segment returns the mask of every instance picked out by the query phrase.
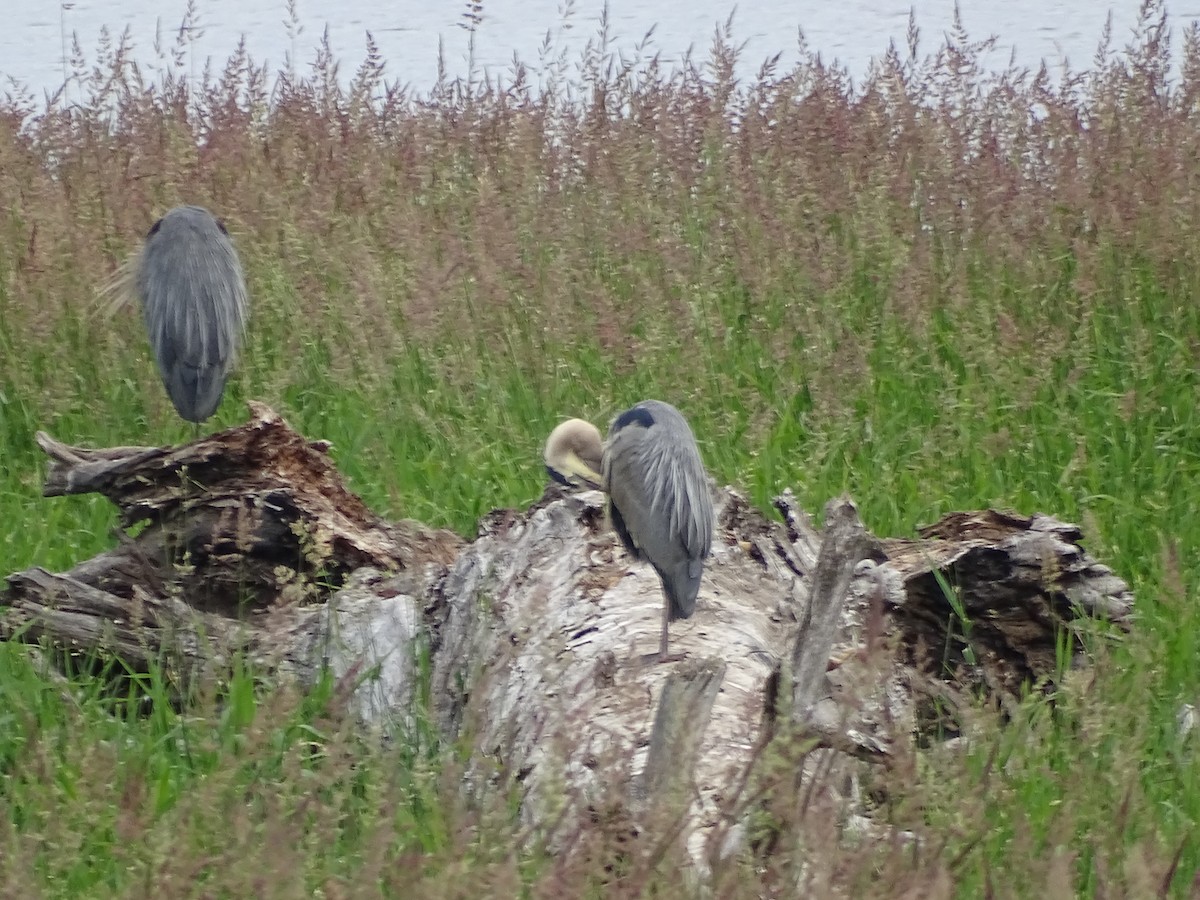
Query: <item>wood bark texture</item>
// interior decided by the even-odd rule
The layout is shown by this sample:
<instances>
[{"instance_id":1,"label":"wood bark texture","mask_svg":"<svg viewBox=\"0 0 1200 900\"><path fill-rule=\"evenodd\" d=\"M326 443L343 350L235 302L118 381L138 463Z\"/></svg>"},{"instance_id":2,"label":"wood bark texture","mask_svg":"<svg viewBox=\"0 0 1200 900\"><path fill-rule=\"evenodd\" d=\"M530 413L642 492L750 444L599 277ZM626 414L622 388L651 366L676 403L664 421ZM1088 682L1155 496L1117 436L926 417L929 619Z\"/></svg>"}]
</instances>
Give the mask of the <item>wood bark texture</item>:
<instances>
[{"instance_id":1,"label":"wood bark texture","mask_svg":"<svg viewBox=\"0 0 1200 900\"><path fill-rule=\"evenodd\" d=\"M406 659L418 634L422 599L465 543L457 535L408 522L390 524L377 517L347 488L329 457L327 443L306 441L269 408L253 403L247 424L177 448L126 447L92 450L69 447L40 432L35 439L51 460L43 486L46 497L99 492L118 508L118 546L61 574L35 567L9 576L0 614L0 637L115 655L136 668L162 663L182 690L196 674L221 672L237 653L263 671L295 676L310 684L327 665L337 676L381 665L392 680L359 690L359 708L382 715L381 698L404 699L410 686Z\"/></svg>"},{"instance_id":2,"label":"wood bark texture","mask_svg":"<svg viewBox=\"0 0 1200 900\"><path fill-rule=\"evenodd\" d=\"M116 504L122 529L115 548L58 575L37 567L10 575L0 602L0 638L117 655L133 666L163 665L182 687L195 678L217 677L235 653L268 672L308 684L326 669L354 684L355 711L366 721L391 730L409 714L420 648L431 654L431 711L445 739L467 745L469 790L519 789L522 816L532 832L567 853L597 824L626 829L633 847L646 835L684 847L701 876L714 856L738 847L748 779L767 742L783 729L810 734L823 750L825 768L888 764L898 743L948 733L943 700L985 690L1009 702L1026 684L1051 687L1067 656L1084 665L1086 642L1097 629L1129 627L1133 598L1124 581L1083 552L1079 528L1042 515L1027 517L993 510L951 514L913 539L878 539L869 534L848 498L830 502L820 531L787 491L774 502L780 517L766 517L730 488L713 491L718 524L695 615L671 625L671 647L683 661L646 665L641 658L656 649L664 597L654 570L627 557L605 520L602 494L549 489L529 510L492 512L471 541L412 522L385 523L346 488L322 442L308 442L267 407L252 405L249 423L177 448L78 449L38 434L49 459L45 495L100 493ZM838 788L833 799L847 816L855 814L853 793Z\"/></svg>"}]
</instances>

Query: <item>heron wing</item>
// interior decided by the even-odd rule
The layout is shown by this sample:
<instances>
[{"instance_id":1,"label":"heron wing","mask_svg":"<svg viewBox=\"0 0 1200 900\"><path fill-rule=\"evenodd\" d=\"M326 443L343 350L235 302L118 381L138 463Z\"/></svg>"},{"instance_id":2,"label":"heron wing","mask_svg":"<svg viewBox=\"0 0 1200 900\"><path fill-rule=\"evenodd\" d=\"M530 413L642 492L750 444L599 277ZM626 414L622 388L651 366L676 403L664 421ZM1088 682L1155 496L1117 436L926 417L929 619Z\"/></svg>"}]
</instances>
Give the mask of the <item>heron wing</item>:
<instances>
[{"instance_id":1,"label":"heron wing","mask_svg":"<svg viewBox=\"0 0 1200 900\"><path fill-rule=\"evenodd\" d=\"M210 213L197 207L179 207L162 218L151 231L142 252L138 274L145 323L165 387L181 416L193 422L208 418L218 406L244 330L247 306L245 285L239 261L227 235Z\"/></svg>"},{"instance_id":2,"label":"heron wing","mask_svg":"<svg viewBox=\"0 0 1200 900\"><path fill-rule=\"evenodd\" d=\"M614 421L604 458L604 479L610 498L613 526L632 555L649 560L661 576L671 609L671 619L691 615L703 570L703 559L710 553L713 515L707 482L693 435L682 416L673 407L648 400Z\"/></svg>"}]
</instances>

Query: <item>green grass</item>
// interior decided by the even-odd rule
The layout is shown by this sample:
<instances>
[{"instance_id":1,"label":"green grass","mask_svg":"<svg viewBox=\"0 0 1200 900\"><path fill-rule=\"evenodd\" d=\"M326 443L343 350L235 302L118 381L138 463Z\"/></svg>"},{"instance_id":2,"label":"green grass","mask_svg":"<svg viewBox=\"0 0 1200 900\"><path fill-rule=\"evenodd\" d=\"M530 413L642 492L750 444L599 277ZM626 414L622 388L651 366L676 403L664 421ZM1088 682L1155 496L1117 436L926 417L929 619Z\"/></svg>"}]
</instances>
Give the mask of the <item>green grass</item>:
<instances>
[{"instance_id":1,"label":"green grass","mask_svg":"<svg viewBox=\"0 0 1200 900\"><path fill-rule=\"evenodd\" d=\"M303 698L276 691L265 697L249 674L236 668L219 696L195 696L185 712L173 711L166 688L155 672L130 678L116 663L89 664L63 684L46 682L17 645L0 647L0 696L4 709L0 756L5 802L5 860L0 869L5 894L27 896L32 886L48 896L137 895L140 891L229 896L304 896L358 879L362 869L380 865L379 852L399 858L451 843L432 761L415 732L385 764L369 738L333 714L333 685L325 681ZM384 873L382 883L399 876Z\"/></svg>"},{"instance_id":2,"label":"green grass","mask_svg":"<svg viewBox=\"0 0 1200 900\"><path fill-rule=\"evenodd\" d=\"M1042 897L1061 889L1100 896L1190 895L1200 863L1200 755L1175 724L1181 703L1200 704L1200 313L1195 245L1200 219L1191 177L1200 137L1189 108L1192 85L1050 97L1027 83L1014 100L982 89L965 115L955 114L964 84L937 89L929 71L853 96L812 66L733 112L716 101L723 88L643 73L643 83L614 77L577 116L534 94L524 107L495 92L356 112L316 77L268 106L242 74L227 75L210 96L136 95L120 113L57 106L0 120L0 196L13 199L0 222L0 511L0 570L64 569L113 545L114 512L99 498L42 498L37 429L82 446L177 443L192 436L165 399L136 313L96 316L92 295L167 204L202 201L227 217L246 266L254 310L242 359L210 430L241 422L249 398L269 403L309 438L332 440L338 467L374 510L473 535L478 517L497 507L524 507L543 492L542 440L564 415L604 423L616 411L646 396L672 401L690 417L710 471L763 505L788 486L809 511L847 490L875 534L904 536L948 511L993 505L1080 522L1090 551L1128 580L1138 596L1135 631L1050 699L1034 696L1005 728L981 707L975 740L963 752L927 751L911 773L885 776L886 817L921 834L926 852L846 858L839 882L856 896L929 895ZM353 730L327 683L306 697L261 686L245 671L173 708L159 679L80 659L65 682L47 678L19 645L0 645L0 893L49 896L601 896L600 873L514 850L512 808L472 809L460 797L455 747L440 747L428 726L386 746ZM755 896L797 860L780 858L719 872L729 896ZM672 896L679 884L663 872L621 882ZM1101 75L1127 88L1148 75L1115 66ZM1044 108L1038 131L1006 109Z\"/></svg>"}]
</instances>

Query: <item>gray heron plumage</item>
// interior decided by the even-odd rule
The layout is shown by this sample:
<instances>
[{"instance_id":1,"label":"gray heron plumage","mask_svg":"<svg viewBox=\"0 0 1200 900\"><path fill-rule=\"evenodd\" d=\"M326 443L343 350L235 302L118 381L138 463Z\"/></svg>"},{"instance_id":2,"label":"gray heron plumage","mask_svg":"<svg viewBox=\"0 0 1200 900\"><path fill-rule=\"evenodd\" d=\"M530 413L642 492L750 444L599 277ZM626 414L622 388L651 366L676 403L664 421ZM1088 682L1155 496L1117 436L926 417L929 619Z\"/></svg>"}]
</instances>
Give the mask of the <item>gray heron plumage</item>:
<instances>
[{"instance_id":1,"label":"gray heron plumage","mask_svg":"<svg viewBox=\"0 0 1200 900\"><path fill-rule=\"evenodd\" d=\"M196 424L212 416L221 401L229 372L236 361L248 314L248 299L242 268L232 241L223 224L203 207L187 205L172 208L150 228L134 266L118 278L112 293L130 295L136 291L150 343L166 391L181 418Z\"/></svg>"},{"instance_id":2,"label":"gray heron plumage","mask_svg":"<svg viewBox=\"0 0 1200 900\"><path fill-rule=\"evenodd\" d=\"M693 615L705 561L711 550L714 515L706 474L692 430L681 413L668 403L647 399L615 417L602 447L595 426L574 418L556 428L547 443L544 457L548 469L556 479L568 484L601 488L607 493L610 522L628 553L636 559L648 561L660 577L665 598L659 660L668 660L668 622Z\"/></svg>"}]
</instances>

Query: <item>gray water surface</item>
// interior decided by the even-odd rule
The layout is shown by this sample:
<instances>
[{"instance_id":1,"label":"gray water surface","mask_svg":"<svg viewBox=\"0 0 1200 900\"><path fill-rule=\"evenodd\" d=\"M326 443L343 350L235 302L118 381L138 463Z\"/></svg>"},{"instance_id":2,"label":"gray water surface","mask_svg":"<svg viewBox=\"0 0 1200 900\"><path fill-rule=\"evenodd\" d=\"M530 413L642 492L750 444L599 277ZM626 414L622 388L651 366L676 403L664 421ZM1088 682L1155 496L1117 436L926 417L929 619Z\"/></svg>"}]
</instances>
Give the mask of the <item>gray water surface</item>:
<instances>
[{"instance_id":1,"label":"gray water surface","mask_svg":"<svg viewBox=\"0 0 1200 900\"><path fill-rule=\"evenodd\" d=\"M425 93L436 79L440 43L448 74L465 76L470 68L470 32L463 26L468 4L363 0L324 2L297 0L292 25L287 4L278 0L195 0L198 27L185 35L183 61L176 66L169 54L186 14L187 0L75 0L58 4L0 0L0 93L15 79L39 95L63 85L73 36L77 36L89 65L93 63L103 26L117 36L128 28L136 59L150 72L174 67L189 76L199 76L208 60L218 71L244 36L253 60L276 72L292 61L301 72L311 64L324 29L344 77L349 77L365 56L367 31L372 34L386 63L385 77ZM788 2L742 3L733 14L732 38L745 45L740 75L752 76L762 61L779 52L785 65L798 59L798 29L802 28L809 47L826 61L839 60L858 79L893 40L904 54L910 9L915 10L923 55L936 51L953 22L954 0L867 0ZM1125 47L1137 22L1138 0L958 0L963 23L971 40L997 36L997 49L986 58L987 65L1003 69L1012 57L1019 65L1036 67L1043 58L1057 72L1067 60L1075 71L1089 67L1110 11L1115 50ZM573 73L585 42L596 37L605 3L595 0L482 0L482 19L474 32L474 68L503 76L511 73L514 53L537 73L540 61L566 50L567 76ZM732 0L607 0L611 46L630 56L653 28L642 55L661 54L666 63L678 63L689 50L706 59L715 31L734 11ZM1177 41L1182 27L1200 16L1200 0L1186 0L1190 5L1168 7ZM156 33L161 35L162 52L155 51Z\"/></svg>"}]
</instances>

